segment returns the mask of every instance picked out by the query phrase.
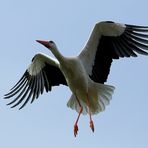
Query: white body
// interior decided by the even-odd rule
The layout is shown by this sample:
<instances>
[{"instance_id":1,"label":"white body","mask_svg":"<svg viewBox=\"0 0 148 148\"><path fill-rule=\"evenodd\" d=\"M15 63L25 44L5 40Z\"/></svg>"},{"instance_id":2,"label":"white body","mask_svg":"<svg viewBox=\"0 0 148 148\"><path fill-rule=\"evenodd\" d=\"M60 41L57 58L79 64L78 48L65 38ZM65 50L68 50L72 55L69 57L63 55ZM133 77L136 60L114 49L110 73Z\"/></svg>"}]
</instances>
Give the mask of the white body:
<instances>
[{"instance_id":1,"label":"white body","mask_svg":"<svg viewBox=\"0 0 148 148\"><path fill-rule=\"evenodd\" d=\"M114 87L112 86L96 83L91 80L88 75L82 62L79 58L80 57L67 58L65 57L60 63L60 67L65 77L69 87L73 93L70 99L67 104L67 106L71 108L76 110L78 112L80 111L80 107L77 101L76 97L78 98L83 109L82 113L85 114L89 113L89 111L87 103L87 99L89 99L90 105L90 110L91 114L94 114L99 113L99 112L104 110L106 105L108 105L113 93L114 89Z\"/></svg>"}]
</instances>

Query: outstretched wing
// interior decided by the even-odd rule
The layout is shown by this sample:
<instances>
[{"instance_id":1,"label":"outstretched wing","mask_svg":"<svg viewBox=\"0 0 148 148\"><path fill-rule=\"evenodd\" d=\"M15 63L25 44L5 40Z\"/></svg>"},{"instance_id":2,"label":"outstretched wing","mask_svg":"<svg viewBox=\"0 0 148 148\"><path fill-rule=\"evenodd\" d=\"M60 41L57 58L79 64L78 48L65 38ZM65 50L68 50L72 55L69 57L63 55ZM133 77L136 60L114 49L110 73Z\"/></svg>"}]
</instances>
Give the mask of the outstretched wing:
<instances>
[{"instance_id":1,"label":"outstretched wing","mask_svg":"<svg viewBox=\"0 0 148 148\"><path fill-rule=\"evenodd\" d=\"M83 63L87 72L92 80L99 83L103 83L107 81L107 79L110 69L111 64L113 59L118 59L121 57L131 57L129 56L136 57L138 52L138 54L148 55L148 52L146 52L148 49L148 27L142 26L138 26L125 24L121 24L107 21L108 22L101 22L95 25L95 26L88 41L86 45L80 54L79 57Z\"/></svg>"},{"instance_id":2,"label":"outstretched wing","mask_svg":"<svg viewBox=\"0 0 148 148\"><path fill-rule=\"evenodd\" d=\"M37 99L44 91L45 88L46 92L51 91L52 86L57 86L61 84L66 85L67 85L66 81L64 76L59 68L59 63L55 60L50 57L47 56L39 53L40 54L36 54L32 60L32 62L27 69L22 77L15 86L11 89L9 93L6 94L4 98L6 99L13 98L13 100L9 103L6 105L12 105L11 108L12 108L20 104L22 104L20 108L19 109L23 108L27 103L30 99L31 100L31 104L35 99Z\"/></svg>"}]
</instances>

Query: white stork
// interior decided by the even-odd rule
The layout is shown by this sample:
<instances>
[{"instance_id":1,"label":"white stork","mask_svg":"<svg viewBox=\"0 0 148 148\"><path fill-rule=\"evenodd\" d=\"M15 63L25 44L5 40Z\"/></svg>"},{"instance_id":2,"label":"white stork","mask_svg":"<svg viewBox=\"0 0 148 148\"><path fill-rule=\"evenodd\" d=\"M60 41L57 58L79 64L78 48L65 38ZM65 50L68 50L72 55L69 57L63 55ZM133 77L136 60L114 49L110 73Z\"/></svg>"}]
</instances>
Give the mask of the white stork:
<instances>
[{"instance_id":1,"label":"white stork","mask_svg":"<svg viewBox=\"0 0 148 148\"><path fill-rule=\"evenodd\" d=\"M81 113L86 114L88 113L90 117L90 126L93 132L94 130L94 126L91 115L96 114L104 110L106 105L108 105L111 99L113 92L115 88L112 86L104 84L107 79L113 59L118 59L121 57L137 57L137 53L139 54L148 55L148 52L144 51L148 49L148 27L144 26L131 25L125 24L116 23L109 21L103 21L105 22L100 22L95 25L89 38L86 44L81 52L78 56L72 57L66 57L61 54L58 49L56 45L53 41L48 41L36 40L40 43L49 49L54 55L57 59L54 59L44 54L40 53L37 54L33 57L32 62L27 69L22 77L14 87L6 94L4 98L7 99L15 96L12 101L6 105L11 105L11 108L15 107L21 104L20 109L24 107L28 103L29 99L32 102L39 97L39 95L43 93L45 88L46 92L51 91L53 86L57 86L61 84L68 86L72 92L72 95L67 104L67 106L77 111L78 115L77 119L74 125L74 134L76 137L78 130L78 121Z\"/></svg>"}]
</instances>

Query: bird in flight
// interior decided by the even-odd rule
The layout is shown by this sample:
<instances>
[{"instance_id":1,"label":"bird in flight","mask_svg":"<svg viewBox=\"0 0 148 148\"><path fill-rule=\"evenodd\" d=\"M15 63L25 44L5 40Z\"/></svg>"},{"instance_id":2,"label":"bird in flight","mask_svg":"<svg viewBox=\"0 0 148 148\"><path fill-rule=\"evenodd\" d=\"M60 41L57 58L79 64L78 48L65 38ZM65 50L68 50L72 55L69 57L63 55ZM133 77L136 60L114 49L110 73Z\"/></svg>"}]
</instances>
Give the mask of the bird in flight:
<instances>
[{"instance_id":1,"label":"bird in flight","mask_svg":"<svg viewBox=\"0 0 148 148\"><path fill-rule=\"evenodd\" d=\"M56 59L50 57L42 53L39 53L34 56L31 63L21 78L11 90L3 98L8 99L13 98L7 105L11 105L11 109L19 105L20 105L19 109L23 108L30 100L31 103L36 99L46 90L46 92L51 91L53 86L57 86L61 84L69 87L72 93L72 94L67 104L68 107L77 111L78 112L78 116L74 125L74 136L78 135L78 124L79 118L81 114L88 114L90 119L90 127L94 133L94 124L92 119L92 115L97 114L105 109L106 105L110 103L115 87L110 85L104 84L107 80L109 74L112 61L116 59L127 57L137 57L137 53L138 54L148 55L148 26L142 26L125 24L117 23L109 21L104 21L95 24L91 34L83 49L78 56L72 57L66 57L61 54L58 49L57 45L52 41L35 40L39 43L43 45L47 48L52 52Z\"/></svg>"}]
</instances>

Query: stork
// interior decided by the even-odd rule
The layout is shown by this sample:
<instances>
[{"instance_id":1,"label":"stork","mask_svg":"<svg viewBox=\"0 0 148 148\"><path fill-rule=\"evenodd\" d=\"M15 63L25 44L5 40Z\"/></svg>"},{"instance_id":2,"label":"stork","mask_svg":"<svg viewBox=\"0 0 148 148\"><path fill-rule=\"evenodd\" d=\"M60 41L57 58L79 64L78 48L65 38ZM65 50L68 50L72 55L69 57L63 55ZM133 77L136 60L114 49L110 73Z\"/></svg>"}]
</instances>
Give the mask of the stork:
<instances>
[{"instance_id":1,"label":"stork","mask_svg":"<svg viewBox=\"0 0 148 148\"><path fill-rule=\"evenodd\" d=\"M92 115L97 114L105 109L106 105L110 103L115 87L110 85L104 84L107 80L113 59L117 59L127 57L137 57L137 53L139 54L148 55L148 33L148 26L141 26L125 24L117 23L109 21L104 21L102 22L96 23L89 38L84 47L78 56L72 57L65 57L59 52L58 48L54 42L52 41L35 40L39 43L43 45L47 48L52 52L56 59L50 57L42 53L39 53L34 56L31 63L25 72L22 77L10 91L9 93L5 94L5 99L14 98L6 105L11 105L11 108L21 105L19 109L23 108L30 100L31 103L36 99L46 90L46 92L51 91L53 86L57 86L61 84L69 87L72 93L72 94L67 104L67 106L77 111L78 112L78 116L74 125L74 136L76 136L78 132L78 121L81 114L89 114L90 120L90 127L94 133L94 124L92 119Z\"/></svg>"}]
</instances>

